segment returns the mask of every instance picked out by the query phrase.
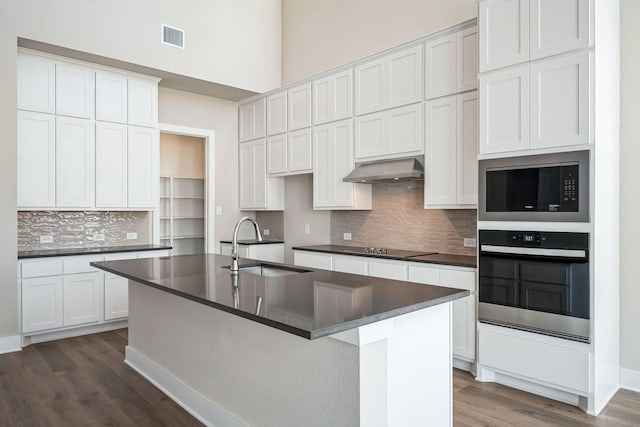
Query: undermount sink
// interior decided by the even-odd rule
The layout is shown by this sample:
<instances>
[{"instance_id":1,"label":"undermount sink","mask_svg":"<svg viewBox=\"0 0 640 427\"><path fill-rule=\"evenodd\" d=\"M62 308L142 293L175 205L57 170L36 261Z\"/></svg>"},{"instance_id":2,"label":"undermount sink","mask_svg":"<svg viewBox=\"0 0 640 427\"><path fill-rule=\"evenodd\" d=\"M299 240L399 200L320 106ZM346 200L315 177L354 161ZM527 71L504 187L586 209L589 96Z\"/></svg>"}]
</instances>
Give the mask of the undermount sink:
<instances>
[{"instance_id":1,"label":"undermount sink","mask_svg":"<svg viewBox=\"0 0 640 427\"><path fill-rule=\"evenodd\" d=\"M279 266L267 264L258 264L256 265L247 265L239 267L239 272L252 274L267 277L278 277L309 272L312 270L289 267ZM221 268L229 269L231 266L224 266Z\"/></svg>"}]
</instances>

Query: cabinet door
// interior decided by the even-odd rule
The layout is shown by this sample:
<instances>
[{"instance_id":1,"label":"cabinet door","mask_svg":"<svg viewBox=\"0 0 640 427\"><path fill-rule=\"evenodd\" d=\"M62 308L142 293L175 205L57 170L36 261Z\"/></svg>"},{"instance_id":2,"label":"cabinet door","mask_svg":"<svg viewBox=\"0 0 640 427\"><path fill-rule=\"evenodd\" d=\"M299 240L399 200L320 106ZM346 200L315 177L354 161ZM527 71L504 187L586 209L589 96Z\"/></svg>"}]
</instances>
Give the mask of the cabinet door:
<instances>
[{"instance_id":1,"label":"cabinet door","mask_svg":"<svg viewBox=\"0 0 640 427\"><path fill-rule=\"evenodd\" d=\"M457 33L457 92L462 92L477 89L478 85L478 28L475 26Z\"/></svg>"},{"instance_id":2,"label":"cabinet door","mask_svg":"<svg viewBox=\"0 0 640 427\"><path fill-rule=\"evenodd\" d=\"M287 172L287 134L281 134L267 138L266 146L267 152L267 174L279 174Z\"/></svg>"},{"instance_id":3,"label":"cabinet door","mask_svg":"<svg viewBox=\"0 0 640 427\"><path fill-rule=\"evenodd\" d=\"M532 60L541 58L556 54L586 47L590 44L589 14L590 0L582 0L561 1L553 0L530 0L530 55Z\"/></svg>"},{"instance_id":4,"label":"cabinet door","mask_svg":"<svg viewBox=\"0 0 640 427\"><path fill-rule=\"evenodd\" d=\"M266 101L267 113L267 135L273 135L283 133L287 131L287 95L286 91L285 91L269 96Z\"/></svg>"},{"instance_id":5,"label":"cabinet door","mask_svg":"<svg viewBox=\"0 0 640 427\"><path fill-rule=\"evenodd\" d=\"M95 75L92 69L72 64L62 63L57 63L56 68L56 114L61 115L90 119L94 118L95 110Z\"/></svg>"},{"instance_id":6,"label":"cabinet door","mask_svg":"<svg viewBox=\"0 0 640 427\"><path fill-rule=\"evenodd\" d=\"M424 152L423 123L423 108L421 103L408 106L392 109L385 112L387 124L386 127L386 153L391 154L421 154Z\"/></svg>"},{"instance_id":7,"label":"cabinet door","mask_svg":"<svg viewBox=\"0 0 640 427\"><path fill-rule=\"evenodd\" d=\"M372 259L368 262L369 274L370 276L390 279L399 280L407 280L407 267L406 263L399 261Z\"/></svg>"},{"instance_id":8,"label":"cabinet door","mask_svg":"<svg viewBox=\"0 0 640 427\"><path fill-rule=\"evenodd\" d=\"M313 81L313 124L321 124L351 117L353 110L352 104L353 92L353 71L350 69Z\"/></svg>"},{"instance_id":9,"label":"cabinet door","mask_svg":"<svg viewBox=\"0 0 640 427\"><path fill-rule=\"evenodd\" d=\"M311 126L311 83L310 83L292 88L288 90L288 130L294 130L309 127Z\"/></svg>"},{"instance_id":10,"label":"cabinet door","mask_svg":"<svg viewBox=\"0 0 640 427\"><path fill-rule=\"evenodd\" d=\"M457 187L457 205L477 205L478 193L478 162L477 158L478 144L478 102L477 91L473 91L457 96L457 131L456 135L457 143L457 175L456 179ZM475 206L469 206L470 209Z\"/></svg>"},{"instance_id":11,"label":"cabinet door","mask_svg":"<svg viewBox=\"0 0 640 427\"><path fill-rule=\"evenodd\" d=\"M475 344L476 340L475 319L476 306L475 301L475 293L464 298L453 301L452 306L452 351L455 358L462 358L471 361L475 360Z\"/></svg>"},{"instance_id":12,"label":"cabinet door","mask_svg":"<svg viewBox=\"0 0 640 427\"><path fill-rule=\"evenodd\" d=\"M35 56L19 53L17 61L17 108L19 109L47 113L55 113L55 62Z\"/></svg>"},{"instance_id":13,"label":"cabinet door","mask_svg":"<svg viewBox=\"0 0 640 427\"><path fill-rule=\"evenodd\" d=\"M457 152L456 140L457 134L457 98L455 95L426 102L426 127L425 174L425 208L443 205L456 205Z\"/></svg>"},{"instance_id":14,"label":"cabinet door","mask_svg":"<svg viewBox=\"0 0 640 427\"><path fill-rule=\"evenodd\" d=\"M239 197L240 209L246 209L255 207L253 204L253 186L255 170L254 169L254 150L252 142L239 143L239 188L240 192Z\"/></svg>"},{"instance_id":15,"label":"cabinet door","mask_svg":"<svg viewBox=\"0 0 640 427\"><path fill-rule=\"evenodd\" d=\"M102 319L103 293L103 273L97 273L72 274L63 276L63 286L64 326L69 326L97 322Z\"/></svg>"},{"instance_id":16,"label":"cabinet door","mask_svg":"<svg viewBox=\"0 0 640 427\"><path fill-rule=\"evenodd\" d=\"M104 319L107 320L119 319L128 317L128 279L123 277L108 273L104 273Z\"/></svg>"},{"instance_id":17,"label":"cabinet door","mask_svg":"<svg viewBox=\"0 0 640 427\"><path fill-rule=\"evenodd\" d=\"M387 92L388 96L387 103L387 108L396 107L422 101L423 97L423 45L414 47L390 55L386 58L387 64L387 83L388 87Z\"/></svg>"},{"instance_id":18,"label":"cabinet door","mask_svg":"<svg viewBox=\"0 0 640 427\"><path fill-rule=\"evenodd\" d=\"M589 51L580 52L548 59L532 63L530 68L531 78L531 137L530 142L531 148L553 147L580 144L586 144L590 143L589 128L590 94L590 66Z\"/></svg>"},{"instance_id":19,"label":"cabinet door","mask_svg":"<svg viewBox=\"0 0 640 427\"><path fill-rule=\"evenodd\" d=\"M239 125L239 141L241 142L249 140L253 138L254 130L254 108L252 104L247 104L239 106L239 115L238 119Z\"/></svg>"},{"instance_id":20,"label":"cabinet door","mask_svg":"<svg viewBox=\"0 0 640 427\"><path fill-rule=\"evenodd\" d=\"M132 125L148 127L156 127L158 122L158 84L154 81L129 78L127 84L128 120L128 124Z\"/></svg>"},{"instance_id":21,"label":"cabinet door","mask_svg":"<svg viewBox=\"0 0 640 427\"><path fill-rule=\"evenodd\" d=\"M333 271L355 274L367 275L368 267L367 257L357 257L345 256L333 255Z\"/></svg>"},{"instance_id":22,"label":"cabinet door","mask_svg":"<svg viewBox=\"0 0 640 427\"><path fill-rule=\"evenodd\" d=\"M265 97L239 107L239 139L241 142L264 137L266 133L266 102Z\"/></svg>"},{"instance_id":23,"label":"cabinet door","mask_svg":"<svg viewBox=\"0 0 640 427\"><path fill-rule=\"evenodd\" d=\"M480 98L481 102L479 107L480 129L479 154L506 152L525 149L529 149L529 66L525 64L505 70L484 74L480 78Z\"/></svg>"},{"instance_id":24,"label":"cabinet door","mask_svg":"<svg viewBox=\"0 0 640 427\"><path fill-rule=\"evenodd\" d=\"M296 173L311 172L312 168L312 147L311 128L296 131L288 133L287 152L287 168L288 172Z\"/></svg>"},{"instance_id":25,"label":"cabinet door","mask_svg":"<svg viewBox=\"0 0 640 427\"><path fill-rule=\"evenodd\" d=\"M78 207L89 208L95 205L95 123L89 120L57 116L56 121L56 207Z\"/></svg>"},{"instance_id":26,"label":"cabinet door","mask_svg":"<svg viewBox=\"0 0 640 427\"><path fill-rule=\"evenodd\" d=\"M354 166L353 155L352 120L345 120L314 128L314 151L313 155L314 169L314 207L348 207L353 206L353 183L342 182L342 178L352 171Z\"/></svg>"},{"instance_id":27,"label":"cabinet door","mask_svg":"<svg viewBox=\"0 0 640 427\"><path fill-rule=\"evenodd\" d=\"M263 139L252 143L254 152L254 159L253 166L254 170L253 181L253 195L252 204L257 207L262 208L267 208L267 189L266 166L266 141Z\"/></svg>"},{"instance_id":28,"label":"cabinet door","mask_svg":"<svg viewBox=\"0 0 640 427\"><path fill-rule=\"evenodd\" d=\"M480 54L479 61L479 67L481 72L487 71L519 63L529 61L529 0L487 0L479 3L479 50Z\"/></svg>"},{"instance_id":29,"label":"cabinet door","mask_svg":"<svg viewBox=\"0 0 640 427\"><path fill-rule=\"evenodd\" d=\"M18 111L17 116L17 207L55 207L55 116L48 114Z\"/></svg>"},{"instance_id":30,"label":"cabinet door","mask_svg":"<svg viewBox=\"0 0 640 427\"><path fill-rule=\"evenodd\" d=\"M332 270L333 264L333 260L332 255L324 253L313 253L301 251L294 251L294 264L298 266L321 269L328 270Z\"/></svg>"},{"instance_id":31,"label":"cabinet door","mask_svg":"<svg viewBox=\"0 0 640 427\"><path fill-rule=\"evenodd\" d=\"M259 208L266 208L267 201L266 160L266 139L259 140L240 144L239 150L240 164L240 172L239 176L240 186L240 209Z\"/></svg>"},{"instance_id":32,"label":"cabinet door","mask_svg":"<svg viewBox=\"0 0 640 427\"><path fill-rule=\"evenodd\" d=\"M355 114L360 115L384 109L386 105L386 68L384 59L379 59L355 67Z\"/></svg>"},{"instance_id":33,"label":"cabinet door","mask_svg":"<svg viewBox=\"0 0 640 427\"><path fill-rule=\"evenodd\" d=\"M458 51L457 44L458 38L458 34L453 34L446 37L428 42L425 46L425 99L432 99L437 97L449 95L457 92L458 73L457 69Z\"/></svg>"},{"instance_id":34,"label":"cabinet door","mask_svg":"<svg viewBox=\"0 0 640 427\"><path fill-rule=\"evenodd\" d=\"M158 193L159 179L159 138L157 129L129 126L128 131L127 156L127 188L128 206L131 208L153 208L157 207L159 199Z\"/></svg>"},{"instance_id":35,"label":"cabinet door","mask_svg":"<svg viewBox=\"0 0 640 427\"><path fill-rule=\"evenodd\" d=\"M25 333L61 327L63 326L63 276L50 276L46 277L42 277L22 279L22 332Z\"/></svg>"},{"instance_id":36,"label":"cabinet door","mask_svg":"<svg viewBox=\"0 0 640 427\"><path fill-rule=\"evenodd\" d=\"M128 115L127 112L128 105L127 100L127 78L121 75L99 71L96 71L96 120L126 124Z\"/></svg>"},{"instance_id":37,"label":"cabinet door","mask_svg":"<svg viewBox=\"0 0 640 427\"><path fill-rule=\"evenodd\" d=\"M127 126L113 123L96 122L96 175L95 179L96 189L96 207L102 208L113 207L127 207Z\"/></svg>"},{"instance_id":38,"label":"cabinet door","mask_svg":"<svg viewBox=\"0 0 640 427\"><path fill-rule=\"evenodd\" d=\"M355 158L358 159L377 156L385 154L386 150L386 144L385 142L387 133L386 128L387 123L385 119L386 112L379 112L357 117L355 120Z\"/></svg>"}]
</instances>

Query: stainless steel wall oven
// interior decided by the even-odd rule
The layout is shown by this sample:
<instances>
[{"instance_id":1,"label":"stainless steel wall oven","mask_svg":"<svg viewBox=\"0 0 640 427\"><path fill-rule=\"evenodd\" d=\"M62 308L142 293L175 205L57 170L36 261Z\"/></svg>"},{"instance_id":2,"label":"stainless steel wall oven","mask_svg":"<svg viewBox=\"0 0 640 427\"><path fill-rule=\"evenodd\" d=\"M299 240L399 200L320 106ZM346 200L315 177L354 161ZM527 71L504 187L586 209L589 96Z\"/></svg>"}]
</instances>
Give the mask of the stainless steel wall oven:
<instances>
[{"instance_id":1,"label":"stainless steel wall oven","mask_svg":"<svg viewBox=\"0 0 640 427\"><path fill-rule=\"evenodd\" d=\"M479 230L479 296L478 317L480 321L589 343L590 294L589 249L589 233L515 231Z\"/></svg>"}]
</instances>

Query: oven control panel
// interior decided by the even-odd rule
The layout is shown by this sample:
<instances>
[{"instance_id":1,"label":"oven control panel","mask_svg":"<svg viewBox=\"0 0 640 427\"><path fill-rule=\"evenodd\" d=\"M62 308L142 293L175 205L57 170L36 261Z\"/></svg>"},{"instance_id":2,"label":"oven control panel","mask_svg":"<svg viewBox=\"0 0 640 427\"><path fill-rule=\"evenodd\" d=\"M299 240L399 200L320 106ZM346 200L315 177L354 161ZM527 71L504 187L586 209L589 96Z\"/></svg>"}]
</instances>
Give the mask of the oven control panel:
<instances>
[{"instance_id":1,"label":"oven control panel","mask_svg":"<svg viewBox=\"0 0 640 427\"><path fill-rule=\"evenodd\" d=\"M539 232L512 232L511 239L512 243L516 243L522 245L539 245L541 241L541 237Z\"/></svg>"},{"instance_id":2,"label":"oven control panel","mask_svg":"<svg viewBox=\"0 0 640 427\"><path fill-rule=\"evenodd\" d=\"M481 248L484 245L495 245L515 247L534 247L556 249L574 249L589 250L589 233L531 231L484 230L479 230L479 242Z\"/></svg>"}]
</instances>

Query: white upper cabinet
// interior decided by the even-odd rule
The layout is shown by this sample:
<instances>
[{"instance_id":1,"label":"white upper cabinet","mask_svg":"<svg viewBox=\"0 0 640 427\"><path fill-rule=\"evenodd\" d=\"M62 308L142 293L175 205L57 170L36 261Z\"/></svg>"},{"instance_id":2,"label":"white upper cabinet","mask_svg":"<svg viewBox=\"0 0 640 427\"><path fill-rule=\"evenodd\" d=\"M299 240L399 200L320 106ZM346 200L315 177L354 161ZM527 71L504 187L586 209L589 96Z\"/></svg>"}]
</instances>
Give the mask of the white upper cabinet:
<instances>
[{"instance_id":1,"label":"white upper cabinet","mask_svg":"<svg viewBox=\"0 0 640 427\"><path fill-rule=\"evenodd\" d=\"M590 98L590 85L589 80L590 54L587 50L560 56L537 62L531 64L530 70L531 76L531 133L530 144L531 148L541 148L563 146L578 144L587 144L591 142L589 132Z\"/></svg>"},{"instance_id":2,"label":"white upper cabinet","mask_svg":"<svg viewBox=\"0 0 640 427\"><path fill-rule=\"evenodd\" d=\"M267 138L266 146L267 152L267 174L289 175L305 173L310 173L312 170L312 149L311 128L307 128Z\"/></svg>"},{"instance_id":3,"label":"white upper cabinet","mask_svg":"<svg viewBox=\"0 0 640 427\"><path fill-rule=\"evenodd\" d=\"M423 99L423 62L422 55L423 47L420 45L384 56L380 58L355 67L355 114L359 115L417 102Z\"/></svg>"},{"instance_id":4,"label":"white upper cabinet","mask_svg":"<svg viewBox=\"0 0 640 427\"><path fill-rule=\"evenodd\" d=\"M479 154L485 154L529 149L529 67L527 63L519 66L481 75L479 88L481 101L479 109L480 128L479 137Z\"/></svg>"},{"instance_id":5,"label":"white upper cabinet","mask_svg":"<svg viewBox=\"0 0 640 427\"><path fill-rule=\"evenodd\" d=\"M127 193L127 126L122 124L97 122L96 127L96 208L119 208L128 206Z\"/></svg>"},{"instance_id":6,"label":"white upper cabinet","mask_svg":"<svg viewBox=\"0 0 640 427\"><path fill-rule=\"evenodd\" d=\"M150 128L129 126L128 130L127 153L127 188L128 206L131 208L153 208L157 207L159 200L159 139L158 130Z\"/></svg>"},{"instance_id":7,"label":"white upper cabinet","mask_svg":"<svg viewBox=\"0 0 640 427\"><path fill-rule=\"evenodd\" d=\"M302 85L294 87L288 90L288 129L293 130L310 127L312 114L311 115L312 104L311 83L307 83Z\"/></svg>"},{"instance_id":8,"label":"white upper cabinet","mask_svg":"<svg viewBox=\"0 0 640 427\"><path fill-rule=\"evenodd\" d=\"M422 104L415 104L357 117L356 118L355 143L355 158L359 160L378 156L422 154L424 150L423 135L423 113Z\"/></svg>"},{"instance_id":9,"label":"white upper cabinet","mask_svg":"<svg viewBox=\"0 0 640 427\"><path fill-rule=\"evenodd\" d=\"M241 142L259 138L263 138L266 134L266 100L264 98L239 106L239 139Z\"/></svg>"},{"instance_id":10,"label":"white upper cabinet","mask_svg":"<svg viewBox=\"0 0 640 427\"><path fill-rule=\"evenodd\" d=\"M127 96L128 91L127 84L127 79L125 76L101 71L96 71L96 120L126 124L128 119L127 108L128 107Z\"/></svg>"},{"instance_id":11,"label":"white upper cabinet","mask_svg":"<svg viewBox=\"0 0 640 427\"><path fill-rule=\"evenodd\" d=\"M427 102L425 127L426 131L425 158L425 208L475 208L477 204L477 176L478 172L477 149L477 109L478 103L477 90L456 95L442 98Z\"/></svg>"},{"instance_id":12,"label":"white upper cabinet","mask_svg":"<svg viewBox=\"0 0 640 427\"><path fill-rule=\"evenodd\" d=\"M528 61L529 57L529 0L486 0L479 3L479 53L479 69L483 72ZM573 0L561 0L569 2Z\"/></svg>"},{"instance_id":13,"label":"white upper cabinet","mask_svg":"<svg viewBox=\"0 0 640 427\"><path fill-rule=\"evenodd\" d=\"M313 81L313 124L320 124L352 117L353 111L353 71L350 69Z\"/></svg>"},{"instance_id":14,"label":"white upper cabinet","mask_svg":"<svg viewBox=\"0 0 640 427\"><path fill-rule=\"evenodd\" d=\"M18 208L42 207L41 208L55 207L55 172L56 168L55 157L55 115L22 111L18 111L17 116L17 202Z\"/></svg>"},{"instance_id":15,"label":"white upper cabinet","mask_svg":"<svg viewBox=\"0 0 640 427\"><path fill-rule=\"evenodd\" d=\"M266 98L267 116L267 134L269 136L283 133L287 131L287 94L286 90L270 96Z\"/></svg>"},{"instance_id":16,"label":"white upper cabinet","mask_svg":"<svg viewBox=\"0 0 640 427\"><path fill-rule=\"evenodd\" d=\"M56 116L56 206L64 208L90 208L94 206L95 200L95 123L90 120L67 117Z\"/></svg>"},{"instance_id":17,"label":"white upper cabinet","mask_svg":"<svg viewBox=\"0 0 640 427\"><path fill-rule=\"evenodd\" d=\"M409 104L421 101L423 97L423 59L422 54L423 50L423 46L417 46L412 48L388 55L386 59L387 65L387 107L390 108Z\"/></svg>"},{"instance_id":18,"label":"white upper cabinet","mask_svg":"<svg viewBox=\"0 0 640 427\"><path fill-rule=\"evenodd\" d=\"M61 115L89 119L93 119L95 114L95 72L90 68L68 63L56 63L56 94L55 98L56 110L56 115Z\"/></svg>"},{"instance_id":19,"label":"white upper cabinet","mask_svg":"<svg viewBox=\"0 0 640 427\"><path fill-rule=\"evenodd\" d=\"M475 26L441 38L425 43L425 96L426 100L457 93L477 89L478 59L478 50L477 27Z\"/></svg>"},{"instance_id":20,"label":"white upper cabinet","mask_svg":"<svg viewBox=\"0 0 640 427\"><path fill-rule=\"evenodd\" d=\"M530 56L532 60L560 53L583 48L590 45L589 14L590 0L530 0Z\"/></svg>"},{"instance_id":21,"label":"white upper cabinet","mask_svg":"<svg viewBox=\"0 0 640 427\"><path fill-rule=\"evenodd\" d=\"M428 42L425 46L425 97L428 99L449 95L457 92L457 83L458 79L457 70L457 60L458 56L457 45L458 37L456 33L449 36Z\"/></svg>"},{"instance_id":22,"label":"white upper cabinet","mask_svg":"<svg viewBox=\"0 0 640 427\"><path fill-rule=\"evenodd\" d=\"M158 85L156 81L129 78L127 84L128 124L132 125L148 127L157 127L158 119Z\"/></svg>"},{"instance_id":23,"label":"white upper cabinet","mask_svg":"<svg viewBox=\"0 0 640 427\"><path fill-rule=\"evenodd\" d=\"M274 136L268 137L266 142L267 160L267 174L283 174L287 172L287 133Z\"/></svg>"},{"instance_id":24,"label":"white upper cabinet","mask_svg":"<svg viewBox=\"0 0 640 427\"><path fill-rule=\"evenodd\" d=\"M262 139L239 144L239 189L240 209L253 210L284 210L284 179L281 177L267 177L267 158L266 143L265 139Z\"/></svg>"},{"instance_id":25,"label":"white upper cabinet","mask_svg":"<svg viewBox=\"0 0 640 427\"><path fill-rule=\"evenodd\" d=\"M313 127L313 197L314 209L371 209L371 184L358 184L343 182L343 178L351 172L354 166L353 149L353 119L348 119L319 126Z\"/></svg>"},{"instance_id":26,"label":"white upper cabinet","mask_svg":"<svg viewBox=\"0 0 640 427\"><path fill-rule=\"evenodd\" d=\"M457 33L457 92L462 92L477 89L478 85L478 28L475 26L461 31Z\"/></svg>"},{"instance_id":27,"label":"white upper cabinet","mask_svg":"<svg viewBox=\"0 0 640 427\"><path fill-rule=\"evenodd\" d=\"M55 113L55 62L43 58L22 53L19 53L17 61L17 108L23 110L48 113Z\"/></svg>"}]
</instances>

